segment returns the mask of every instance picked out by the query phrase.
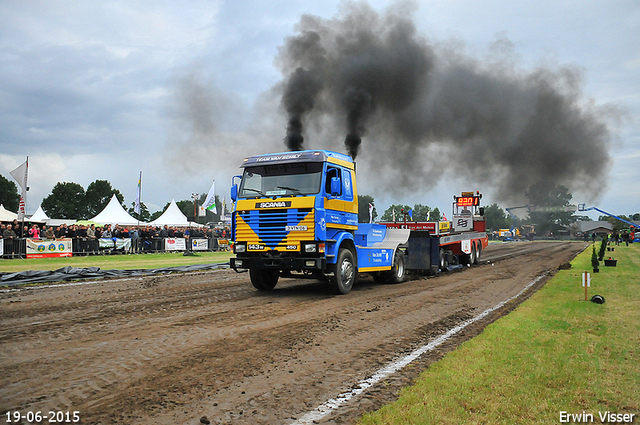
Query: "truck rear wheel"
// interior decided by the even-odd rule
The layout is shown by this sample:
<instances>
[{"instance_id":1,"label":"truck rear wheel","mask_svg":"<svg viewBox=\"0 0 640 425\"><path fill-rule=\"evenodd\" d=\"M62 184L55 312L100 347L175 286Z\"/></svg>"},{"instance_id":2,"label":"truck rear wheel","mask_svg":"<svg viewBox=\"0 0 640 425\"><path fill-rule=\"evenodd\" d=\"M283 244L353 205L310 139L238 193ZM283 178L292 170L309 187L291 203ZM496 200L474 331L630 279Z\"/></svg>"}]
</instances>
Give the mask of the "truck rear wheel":
<instances>
[{"instance_id":1,"label":"truck rear wheel","mask_svg":"<svg viewBox=\"0 0 640 425\"><path fill-rule=\"evenodd\" d=\"M264 291L268 291L273 289L276 285L278 281L279 277L279 271L276 269L267 269L255 267L251 267L249 272L251 281L254 287L259 290Z\"/></svg>"},{"instance_id":2,"label":"truck rear wheel","mask_svg":"<svg viewBox=\"0 0 640 425\"><path fill-rule=\"evenodd\" d=\"M350 292L356 279L357 272L353 254L349 249L343 248L339 250L334 275L330 280L329 283L331 289L334 294L346 294Z\"/></svg>"},{"instance_id":3,"label":"truck rear wheel","mask_svg":"<svg viewBox=\"0 0 640 425\"><path fill-rule=\"evenodd\" d=\"M394 263L391 270L385 273L385 283L396 284L403 282L405 275L405 269L404 256L403 251L397 250L394 257Z\"/></svg>"}]
</instances>

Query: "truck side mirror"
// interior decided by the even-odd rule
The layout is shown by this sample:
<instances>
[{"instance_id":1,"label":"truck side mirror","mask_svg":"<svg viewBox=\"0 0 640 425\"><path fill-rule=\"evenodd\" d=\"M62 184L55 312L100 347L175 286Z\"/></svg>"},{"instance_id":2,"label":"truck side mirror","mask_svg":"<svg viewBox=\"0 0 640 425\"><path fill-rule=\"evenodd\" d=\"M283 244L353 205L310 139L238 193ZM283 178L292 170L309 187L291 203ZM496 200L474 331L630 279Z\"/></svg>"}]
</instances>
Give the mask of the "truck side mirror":
<instances>
[{"instance_id":1,"label":"truck side mirror","mask_svg":"<svg viewBox=\"0 0 640 425\"><path fill-rule=\"evenodd\" d=\"M341 179L338 177L332 177L331 180L331 196L332 196L336 197L341 195Z\"/></svg>"},{"instance_id":2,"label":"truck side mirror","mask_svg":"<svg viewBox=\"0 0 640 425\"><path fill-rule=\"evenodd\" d=\"M230 194L232 201L236 202L238 197L238 185L239 184L235 183L236 179L241 180L242 176L238 175L232 177L232 184Z\"/></svg>"},{"instance_id":3,"label":"truck side mirror","mask_svg":"<svg viewBox=\"0 0 640 425\"><path fill-rule=\"evenodd\" d=\"M237 201L238 190L238 186L234 184L231 188L230 195L231 199L235 202Z\"/></svg>"}]
</instances>

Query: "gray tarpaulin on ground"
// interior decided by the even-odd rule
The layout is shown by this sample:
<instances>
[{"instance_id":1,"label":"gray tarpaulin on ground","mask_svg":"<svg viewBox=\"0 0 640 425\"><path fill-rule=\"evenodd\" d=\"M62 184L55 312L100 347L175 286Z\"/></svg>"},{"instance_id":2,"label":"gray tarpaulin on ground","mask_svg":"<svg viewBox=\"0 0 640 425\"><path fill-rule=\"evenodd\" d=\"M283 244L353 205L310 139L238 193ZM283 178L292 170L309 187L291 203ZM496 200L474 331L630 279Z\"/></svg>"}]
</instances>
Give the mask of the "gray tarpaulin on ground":
<instances>
[{"instance_id":1,"label":"gray tarpaulin on ground","mask_svg":"<svg viewBox=\"0 0 640 425\"><path fill-rule=\"evenodd\" d=\"M218 263L214 264L206 264L150 269L120 270L102 270L98 267L76 268L70 266L51 271L46 270L38 271L27 271L11 273L0 273L0 286L11 286L23 284L77 280L86 279L113 278L119 278L160 274L179 272L189 272L206 270L210 270L229 267L229 263Z\"/></svg>"}]
</instances>

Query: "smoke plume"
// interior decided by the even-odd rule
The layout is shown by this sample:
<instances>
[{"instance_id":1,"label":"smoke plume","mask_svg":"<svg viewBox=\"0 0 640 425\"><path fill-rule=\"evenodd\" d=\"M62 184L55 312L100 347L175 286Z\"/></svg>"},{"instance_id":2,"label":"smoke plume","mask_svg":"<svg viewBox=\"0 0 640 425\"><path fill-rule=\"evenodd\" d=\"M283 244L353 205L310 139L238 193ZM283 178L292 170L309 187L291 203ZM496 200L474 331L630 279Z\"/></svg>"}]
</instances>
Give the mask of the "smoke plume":
<instances>
[{"instance_id":1,"label":"smoke plume","mask_svg":"<svg viewBox=\"0 0 640 425\"><path fill-rule=\"evenodd\" d=\"M522 193L533 184L544 182L596 193L604 188L602 181L592 176L604 176L610 165L608 120L616 111L611 109L606 113L583 98L581 72L569 67L542 67L531 70L518 69L509 40L499 40L494 56L479 60L465 53L462 47L453 43L431 43L417 31L407 2L380 14L365 3L346 3L337 17L328 19L304 14L296 28L297 33L285 40L276 61L285 78L282 84L282 104L289 118L285 143L290 150L303 149L305 128L328 117L343 131L346 151L354 158L364 149L373 153L388 185L401 184L410 189L434 182L451 172L491 186L507 200L507 193ZM326 147L327 143L315 139L316 147Z\"/></svg>"}]
</instances>

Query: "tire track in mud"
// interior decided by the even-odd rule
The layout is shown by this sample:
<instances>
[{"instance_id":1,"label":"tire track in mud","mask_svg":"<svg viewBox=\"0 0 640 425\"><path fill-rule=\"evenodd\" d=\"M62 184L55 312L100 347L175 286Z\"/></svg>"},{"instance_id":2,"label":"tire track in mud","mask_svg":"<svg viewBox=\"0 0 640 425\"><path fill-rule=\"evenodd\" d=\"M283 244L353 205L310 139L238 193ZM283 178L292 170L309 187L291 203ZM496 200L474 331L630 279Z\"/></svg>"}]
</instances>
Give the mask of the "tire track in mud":
<instances>
[{"instance_id":1,"label":"tire track in mud","mask_svg":"<svg viewBox=\"0 0 640 425\"><path fill-rule=\"evenodd\" d=\"M202 413L219 423L283 423L332 396L336 390L357 382L377 367L439 332L456 325L521 290L516 279L555 267L578 251L576 244L533 243L531 254L517 253L508 260L434 278L417 277L400 285L379 285L366 278L348 296L332 297L321 282L283 279L272 293L259 293L252 288L247 275L224 271L145 278L119 282L101 281L91 285L0 294L2 355L0 369L4 381L0 393L0 411L57 409L82 410L84 423L196 423ZM363 398L369 406L388 398L390 390L375 388ZM360 410L348 405L342 418ZM392 378L406 384L405 378Z\"/></svg>"}]
</instances>

